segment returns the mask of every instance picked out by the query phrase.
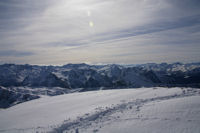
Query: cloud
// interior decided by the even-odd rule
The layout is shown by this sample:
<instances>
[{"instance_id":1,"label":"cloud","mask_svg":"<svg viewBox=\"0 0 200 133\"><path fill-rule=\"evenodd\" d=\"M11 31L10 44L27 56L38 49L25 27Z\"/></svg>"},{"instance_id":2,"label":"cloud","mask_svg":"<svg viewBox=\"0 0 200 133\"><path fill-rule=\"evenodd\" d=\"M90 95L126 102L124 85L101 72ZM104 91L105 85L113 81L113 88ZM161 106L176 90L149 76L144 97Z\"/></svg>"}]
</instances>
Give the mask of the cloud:
<instances>
[{"instance_id":1,"label":"cloud","mask_svg":"<svg viewBox=\"0 0 200 133\"><path fill-rule=\"evenodd\" d=\"M167 21L156 23L148 24L143 26L139 26L127 29L124 29L120 31L115 32L107 33L96 35L98 39L95 41L100 41L111 40L115 39L124 38L128 37L141 35L145 34L149 34L158 32L165 31L167 30L180 28L193 26L198 25L200 24L200 14L198 15L186 17L171 21Z\"/></svg>"},{"instance_id":2,"label":"cloud","mask_svg":"<svg viewBox=\"0 0 200 133\"><path fill-rule=\"evenodd\" d=\"M177 57L174 61L182 60L187 61L193 60L195 56L200 57L195 50L199 48L200 11L199 6L200 4L198 0L116 0L59 0L41 0L24 0L18 1L14 0L0 1L0 47L2 52L0 59L6 62L6 53L16 53L10 51L22 51L21 56L27 50L34 55L26 57L20 56L20 60L15 58L15 54L9 54L12 59L21 62L25 61L30 63L37 64L43 63L50 64L60 64L68 62L76 63L81 62L121 63L122 62L128 63L141 62L152 62L173 61L173 57ZM186 51L177 49L181 46L189 49L189 53ZM171 53L166 50L172 50ZM199 61L196 57L195 61ZM164 55L163 52L168 53Z\"/></svg>"},{"instance_id":3,"label":"cloud","mask_svg":"<svg viewBox=\"0 0 200 133\"><path fill-rule=\"evenodd\" d=\"M3 50L5 51L0 51L0 56L8 57L9 56L19 57L30 56L34 55L34 53L32 52L19 51L11 50Z\"/></svg>"}]
</instances>

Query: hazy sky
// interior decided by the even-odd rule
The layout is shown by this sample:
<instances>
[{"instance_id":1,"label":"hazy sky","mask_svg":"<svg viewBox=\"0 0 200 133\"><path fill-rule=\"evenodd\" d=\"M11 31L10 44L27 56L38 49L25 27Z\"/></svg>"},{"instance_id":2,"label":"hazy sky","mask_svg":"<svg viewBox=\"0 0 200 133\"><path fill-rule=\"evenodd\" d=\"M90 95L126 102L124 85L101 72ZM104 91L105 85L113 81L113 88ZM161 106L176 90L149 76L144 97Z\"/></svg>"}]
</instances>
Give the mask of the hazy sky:
<instances>
[{"instance_id":1,"label":"hazy sky","mask_svg":"<svg viewBox=\"0 0 200 133\"><path fill-rule=\"evenodd\" d=\"M200 62L200 0L0 0L0 63L18 63L23 64L27 63L32 64L55 65L71 63L122 63L131 64L151 62Z\"/></svg>"}]
</instances>

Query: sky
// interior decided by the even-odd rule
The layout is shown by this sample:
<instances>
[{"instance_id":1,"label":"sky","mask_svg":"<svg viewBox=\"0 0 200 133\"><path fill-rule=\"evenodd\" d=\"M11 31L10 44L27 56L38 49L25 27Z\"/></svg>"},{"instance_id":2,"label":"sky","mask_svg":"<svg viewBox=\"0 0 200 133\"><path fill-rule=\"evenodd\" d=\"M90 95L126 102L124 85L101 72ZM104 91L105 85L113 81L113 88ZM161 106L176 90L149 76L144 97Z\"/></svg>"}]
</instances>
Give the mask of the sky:
<instances>
[{"instance_id":1,"label":"sky","mask_svg":"<svg viewBox=\"0 0 200 133\"><path fill-rule=\"evenodd\" d=\"M192 62L200 62L200 0L58 0L0 0L0 64L7 63L26 64L49 65L60 65L70 63L108 64L137 64L154 62L157 63L166 62L170 63L175 62L181 62L185 63Z\"/></svg>"}]
</instances>

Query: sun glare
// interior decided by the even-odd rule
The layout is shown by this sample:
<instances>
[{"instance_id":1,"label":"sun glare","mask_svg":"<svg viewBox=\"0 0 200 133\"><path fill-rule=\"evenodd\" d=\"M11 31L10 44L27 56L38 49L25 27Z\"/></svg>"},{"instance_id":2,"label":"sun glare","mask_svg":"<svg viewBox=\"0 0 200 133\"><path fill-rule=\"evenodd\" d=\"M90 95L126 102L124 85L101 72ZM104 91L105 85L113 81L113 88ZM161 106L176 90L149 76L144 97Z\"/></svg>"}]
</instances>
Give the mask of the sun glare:
<instances>
[{"instance_id":1,"label":"sun glare","mask_svg":"<svg viewBox=\"0 0 200 133\"><path fill-rule=\"evenodd\" d=\"M90 28L91 27L95 26L94 25L94 24L91 20L89 23Z\"/></svg>"}]
</instances>

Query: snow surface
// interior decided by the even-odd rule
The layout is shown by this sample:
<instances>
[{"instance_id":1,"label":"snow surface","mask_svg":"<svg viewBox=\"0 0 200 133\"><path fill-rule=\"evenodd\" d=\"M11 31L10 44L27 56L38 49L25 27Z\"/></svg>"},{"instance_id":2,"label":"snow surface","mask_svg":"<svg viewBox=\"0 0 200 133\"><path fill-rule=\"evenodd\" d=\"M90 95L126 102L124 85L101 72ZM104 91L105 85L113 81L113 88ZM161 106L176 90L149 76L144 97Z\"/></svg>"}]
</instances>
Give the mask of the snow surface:
<instances>
[{"instance_id":1,"label":"snow surface","mask_svg":"<svg viewBox=\"0 0 200 133\"><path fill-rule=\"evenodd\" d=\"M62 95L51 97L45 97L20 104L4 110L0 110L0 132L12 133L23 132L57 132L92 133L96 132L105 133L132 133L130 132L143 133L200 133L200 90L191 88L140 88L138 89L103 90L89 92L75 93Z\"/></svg>"}]
</instances>

